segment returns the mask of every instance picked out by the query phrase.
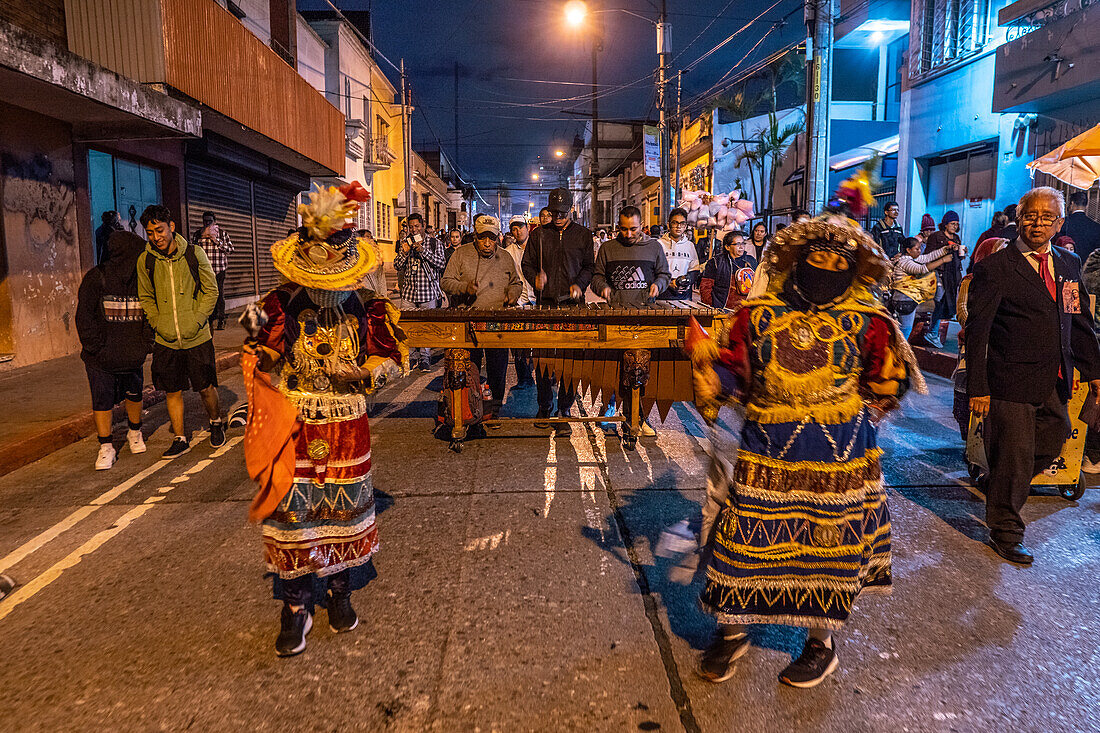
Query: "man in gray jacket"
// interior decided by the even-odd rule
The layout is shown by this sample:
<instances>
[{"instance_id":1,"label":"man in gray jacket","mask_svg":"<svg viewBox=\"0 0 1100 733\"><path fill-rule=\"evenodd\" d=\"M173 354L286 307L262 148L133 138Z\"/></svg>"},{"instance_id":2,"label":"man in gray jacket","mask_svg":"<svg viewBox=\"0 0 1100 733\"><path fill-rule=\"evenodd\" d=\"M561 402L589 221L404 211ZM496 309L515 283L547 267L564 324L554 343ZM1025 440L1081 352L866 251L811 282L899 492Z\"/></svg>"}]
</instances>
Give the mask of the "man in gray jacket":
<instances>
[{"instance_id":1,"label":"man in gray jacket","mask_svg":"<svg viewBox=\"0 0 1100 733\"><path fill-rule=\"evenodd\" d=\"M445 269L440 283L442 290L448 294L452 306L465 307L477 310L498 309L515 304L523 291L523 281L519 275L512 255L500 248L500 226L495 217L483 216L475 223L475 243L458 246L454 251ZM488 382L492 399L486 410L486 417L495 417L504 398L508 358L508 349L473 349L470 356L480 370L484 358Z\"/></svg>"}]
</instances>

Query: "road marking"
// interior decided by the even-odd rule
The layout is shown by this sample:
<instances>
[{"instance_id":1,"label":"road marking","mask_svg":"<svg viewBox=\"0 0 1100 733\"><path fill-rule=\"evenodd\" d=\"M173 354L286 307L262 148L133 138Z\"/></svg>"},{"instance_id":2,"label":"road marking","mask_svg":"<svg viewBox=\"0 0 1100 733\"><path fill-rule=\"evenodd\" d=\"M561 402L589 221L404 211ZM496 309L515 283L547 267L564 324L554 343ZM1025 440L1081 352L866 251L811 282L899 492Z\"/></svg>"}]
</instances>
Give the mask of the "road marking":
<instances>
[{"instance_id":1,"label":"road marking","mask_svg":"<svg viewBox=\"0 0 1100 733\"><path fill-rule=\"evenodd\" d=\"M415 379L392 400L373 420L377 421L382 419L404 407L427 388L428 383L433 379L435 375L428 373L420 377Z\"/></svg>"},{"instance_id":2,"label":"road marking","mask_svg":"<svg viewBox=\"0 0 1100 733\"><path fill-rule=\"evenodd\" d=\"M44 572L18 588L0 607L0 621L10 614L16 607L32 597L59 577L65 570L75 566L86 556L92 553L165 498L167 493L179 484L171 484L158 488L159 495L153 495L121 516L111 527L98 533L67 556ZM97 498L96 502L108 495L116 497L153 473L168 464L170 460L162 460ZM215 451L209 459L204 459L190 468L187 473L193 475L211 465L215 458L225 455L228 451L243 440L243 436L237 436ZM81 508L93 511L107 503L92 504L92 506ZM60 523L38 537L43 536L61 524Z\"/></svg>"},{"instance_id":3,"label":"road marking","mask_svg":"<svg viewBox=\"0 0 1100 733\"><path fill-rule=\"evenodd\" d=\"M134 520L152 508L155 504L140 504L123 515L109 528L98 533L67 556L44 572L16 590L0 607L0 620L2 620L16 608L58 578L67 569L75 566L87 555L93 552L128 526Z\"/></svg>"},{"instance_id":4,"label":"road marking","mask_svg":"<svg viewBox=\"0 0 1100 733\"><path fill-rule=\"evenodd\" d=\"M546 460L546 467L544 473L544 492L545 496L544 513L544 518L548 516L555 494L557 470L556 465L556 435L552 430L549 439L549 448Z\"/></svg>"}]
</instances>

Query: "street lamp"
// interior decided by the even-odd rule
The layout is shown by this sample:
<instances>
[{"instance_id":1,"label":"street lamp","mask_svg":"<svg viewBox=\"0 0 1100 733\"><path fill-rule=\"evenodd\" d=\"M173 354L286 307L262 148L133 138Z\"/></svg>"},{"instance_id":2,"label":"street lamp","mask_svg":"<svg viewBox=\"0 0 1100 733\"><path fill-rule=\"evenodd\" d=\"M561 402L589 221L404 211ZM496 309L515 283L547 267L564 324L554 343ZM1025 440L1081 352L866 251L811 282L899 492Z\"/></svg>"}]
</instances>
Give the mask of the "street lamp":
<instances>
[{"instance_id":1,"label":"street lamp","mask_svg":"<svg viewBox=\"0 0 1100 733\"><path fill-rule=\"evenodd\" d=\"M586 3L581 0L571 0L565 4L565 17L568 24L574 27L580 26L584 21L588 13L588 9Z\"/></svg>"},{"instance_id":2,"label":"street lamp","mask_svg":"<svg viewBox=\"0 0 1100 733\"><path fill-rule=\"evenodd\" d=\"M672 30L667 20L667 0L662 0L659 19L655 21L643 15L624 8L612 8L590 11L583 0L569 0L564 7L566 24L578 28L589 14L594 15L612 12L620 12L646 21L655 27L658 58L658 75L657 84L659 119L661 181L659 198L661 221L667 220L670 202L668 99L666 91L669 69L669 38ZM602 49L598 29L595 34L592 57L592 158L593 180L592 187L591 224L595 228L598 193L598 156L599 138L598 117L597 52Z\"/></svg>"},{"instance_id":3,"label":"street lamp","mask_svg":"<svg viewBox=\"0 0 1100 733\"><path fill-rule=\"evenodd\" d=\"M555 157L560 158L564 157L564 151L559 149L560 150L555 150L554 153Z\"/></svg>"},{"instance_id":4,"label":"street lamp","mask_svg":"<svg viewBox=\"0 0 1100 733\"><path fill-rule=\"evenodd\" d=\"M539 175L536 173L532 173L531 176L531 180L535 181L539 180Z\"/></svg>"}]
</instances>

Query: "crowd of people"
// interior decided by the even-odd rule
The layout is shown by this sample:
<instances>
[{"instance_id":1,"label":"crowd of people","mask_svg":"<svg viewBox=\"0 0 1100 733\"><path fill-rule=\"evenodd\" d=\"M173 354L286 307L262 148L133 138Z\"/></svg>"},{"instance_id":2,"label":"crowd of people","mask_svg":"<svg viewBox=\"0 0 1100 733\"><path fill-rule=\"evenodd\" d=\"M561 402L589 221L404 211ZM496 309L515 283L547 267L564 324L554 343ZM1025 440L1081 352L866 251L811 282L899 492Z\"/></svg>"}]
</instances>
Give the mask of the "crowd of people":
<instances>
[{"instance_id":1,"label":"crowd of people","mask_svg":"<svg viewBox=\"0 0 1100 733\"><path fill-rule=\"evenodd\" d=\"M600 298L614 307L633 308L686 299L734 311L731 329L717 339L693 331L684 345L694 367L696 403L711 420L721 404L739 403L743 421L735 455L711 455L706 504L700 510L697 562L707 567L700 605L718 620L717 633L700 660L704 679L725 681L749 646L748 624L781 623L810 629L803 653L778 675L786 685L812 688L840 665L833 632L843 627L858 596L891 586L890 522L875 426L911 390L925 388L910 345L918 312L926 314L925 339L938 346L946 323L955 318L963 328L955 392L961 438L972 416L983 419L987 470L977 481L985 496L990 548L1005 560L1024 566L1033 562L1021 513L1033 478L1059 454L1070 431L1069 401L1077 372L1094 406L1100 399L1100 352L1089 293L1100 285L1100 225L1087 216L1085 194L1064 195L1041 186L996 214L969 256L956 212L946 211L938 224L925 214L918 235L906 237L894 201L866 233L841 203L814 218L800 211L773 234L763 222L743 231L689 233L687 212L674 207L662 227L646 227L636 206L621 208L613 238L577 223L569 190L553 189L537 223L516 216L505 231L495 216L479 215L470 234L454 229L439 240L416 212L408 216L396 248L397 302L386 301L377 246L366 232L335 229L289 232L285 258L275 263L290 281L267 296L246 351L262 369L284 360L283 389L312 426L292 446L306 483L329 455L328 441L351 430L370 456L363 382L375 359L396 363L404 357L397 330L380 328L400 310L446 307L491 310L517 306L567 308ZM225 444L210 332L226 318L220 301L225 259L232 247L212 215L188 242L165 206L150 206L141 216L147 242L127 231L107 231L101 262L82 281L77 319L101 447L95 467L108 469L117 457L111 439L111 410L125 403L130 452L145 451L141 421L142 366L151 351L153 384L167 393L173 440L165 459L191 449L183 424L182 391L198 391L208 414L211 445ZM325 601L334 630L349 631L358 623L349 595L366 581L376 541L367 463L352 478L363 490L347 508L355 523L347 553L327 560L301 554L305 536L311 549L322 525L308 524L309 493L292 492L264 515L265 551L284 608L277 652L287 656L304 650L315 601ZM491 418L502 408L511 360L518 388L536 387L536 425L568 436L570 411L576 400L575 386L534 369L530 351L477 348L472 356ZM432 369L430 349L408 350L409 367ZM344 339L358 350L353 364L333 365L329 353L344 353ZM344 502L352 494L325 483ZM1084 470L1100 470L1095 453ZM642 423L641 437L656 433Z\"/></svg>"}]
</instances>

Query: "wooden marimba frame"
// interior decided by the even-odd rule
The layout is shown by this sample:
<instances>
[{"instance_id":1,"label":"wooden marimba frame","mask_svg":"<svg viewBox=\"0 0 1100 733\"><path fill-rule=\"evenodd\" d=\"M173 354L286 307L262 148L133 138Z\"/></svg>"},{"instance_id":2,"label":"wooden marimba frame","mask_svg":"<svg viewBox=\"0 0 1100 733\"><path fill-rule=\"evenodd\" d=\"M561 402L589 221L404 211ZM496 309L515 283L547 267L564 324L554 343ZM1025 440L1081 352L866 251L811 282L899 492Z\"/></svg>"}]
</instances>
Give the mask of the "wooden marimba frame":
<instances>
[{"instance_id":1,"label":"wooden marimba frame","mask_svg":"<svg viewBox=\"0 0 1100 733\"><path fill-rule=\"evenodd\" d=\"M691 361L681 352L691 317L714 335L729 327L732 311L710 307L691 301L659 301L641 309L616 309L603 302L563 308L526 307L485 310L459 308L403 311L400 323L407 336L410 348L445 348L444 383L451 392L452 448L459 451L468 427L462 424L461 387L480 389L480 385L464 385L470 349L533 349L538 372L576 387L580 396L592 388L594 397L601 392L605 400L617 394L623 402L623 416L601 417L504 418L494 422L626 422L622 440L625 448L634 449L642 420L656 404L663 421L673 402L695 401Z\"/></svg>"}]
</instances>

